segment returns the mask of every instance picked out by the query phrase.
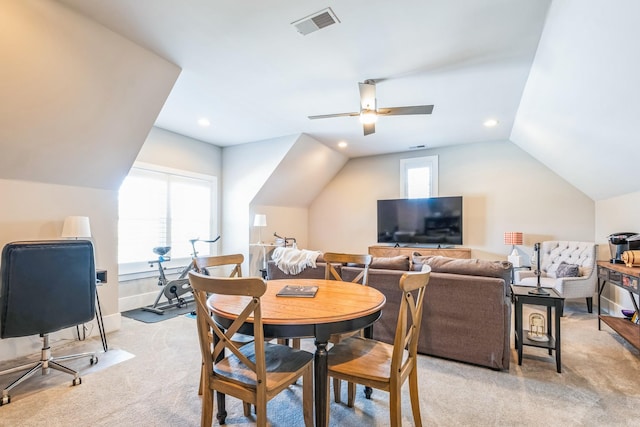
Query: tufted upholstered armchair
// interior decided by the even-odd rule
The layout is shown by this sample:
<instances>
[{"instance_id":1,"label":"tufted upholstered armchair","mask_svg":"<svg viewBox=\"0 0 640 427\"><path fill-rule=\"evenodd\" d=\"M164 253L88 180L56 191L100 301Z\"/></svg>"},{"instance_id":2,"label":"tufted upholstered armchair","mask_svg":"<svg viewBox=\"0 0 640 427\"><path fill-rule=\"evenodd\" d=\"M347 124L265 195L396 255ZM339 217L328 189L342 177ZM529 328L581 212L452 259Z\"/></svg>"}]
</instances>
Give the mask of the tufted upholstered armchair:
<instances>
[{"instance_id":1,"label":"tufted upholstered armchair","mask_svg":"<svg viewBox=\"0 0 640 427\"><path fill-rule=\"evenodd\" d=\"M566 299L586 298L588 312L592 314L593 296L597 290L596 249L595 243L591 242L565 241L546 241L541 243L540 252L540 268L541 272L540 281L542 288L553 288L558 294ZM537 286L537 279L534 271L537 265L532 265L532 271L521 270L515 272L515 284L522 286ZM562 262L578 266L578 277L558 277L558 268Z\"/></svg>"}]
</instances>

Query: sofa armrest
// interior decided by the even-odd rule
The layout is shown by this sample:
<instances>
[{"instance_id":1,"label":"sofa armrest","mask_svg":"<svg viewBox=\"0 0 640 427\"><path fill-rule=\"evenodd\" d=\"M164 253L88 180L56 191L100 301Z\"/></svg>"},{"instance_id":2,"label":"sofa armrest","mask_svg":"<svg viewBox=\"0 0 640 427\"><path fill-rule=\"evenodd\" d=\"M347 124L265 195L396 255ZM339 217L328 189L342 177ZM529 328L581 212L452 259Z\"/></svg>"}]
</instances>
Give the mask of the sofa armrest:
<instances>
[{"instance_id":1,"label":"sofa armrest","mask_svg":"<svg viewBox=\"0 0 640 427\"><path fill-rule=\"evenodd\" d=\"M560 292L563 297L568 298L592 298L597 291L597 278L595 274L592 274L588 276L570 277L556 278L556 282L554 288Z\"/></svg>"},{"instance_id":2,"label":"sofa armrest","mask_svg":"<svg viewBox=\"0 0 640 427\"><path fill-rule=\"evenodd\" d=\"M511 303L510 296L505 295L503 279L445 273L432 273L425 295L425 302L419 346L423 353L485 366L495 369L508 369L511 352L510 347L511 321Z\"/></svg>"}]
</instances>

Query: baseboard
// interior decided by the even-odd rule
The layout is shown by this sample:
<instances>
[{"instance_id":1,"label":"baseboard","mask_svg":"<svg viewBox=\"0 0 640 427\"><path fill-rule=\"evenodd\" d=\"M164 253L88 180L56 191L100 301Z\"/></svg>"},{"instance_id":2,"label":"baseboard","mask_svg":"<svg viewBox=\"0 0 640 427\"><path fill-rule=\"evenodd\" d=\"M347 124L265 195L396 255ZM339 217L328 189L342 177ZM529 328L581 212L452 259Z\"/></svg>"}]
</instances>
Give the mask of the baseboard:
<instances>
[{"instance_id":1,"label":"baseboard","mask_svg":"<svg viewBox=\"0 0 640 427\"><path fill-rule=\"evenodd\" d=\"M125 297L119 298L118 303L120 313L121 312L127 311L146 306L152 305L157 297L159 290L155 290L154 292L150 292L133 295ZM163 295L162 300L166 300Z\"/></svg>"}]
</instances>

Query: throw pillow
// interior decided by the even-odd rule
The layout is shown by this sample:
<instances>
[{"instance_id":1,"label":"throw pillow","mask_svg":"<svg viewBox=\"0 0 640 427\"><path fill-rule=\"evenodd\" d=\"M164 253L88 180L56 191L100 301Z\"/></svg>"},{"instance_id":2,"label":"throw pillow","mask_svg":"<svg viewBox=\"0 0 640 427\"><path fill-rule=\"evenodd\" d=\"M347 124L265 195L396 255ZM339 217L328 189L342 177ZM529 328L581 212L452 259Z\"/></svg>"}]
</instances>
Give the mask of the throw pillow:
<instances>
[{"instance_id":1,"label":"throw pillow","mask_svg":"<svg viewBox=\"0 0 640 427\"><path fill-rule=\"evenodd\" d=\"M563 261L558 265L556 272L556 278L569 277L579 277L579 266L576 264L569 264Z\"/></svg>"}]
</instances>

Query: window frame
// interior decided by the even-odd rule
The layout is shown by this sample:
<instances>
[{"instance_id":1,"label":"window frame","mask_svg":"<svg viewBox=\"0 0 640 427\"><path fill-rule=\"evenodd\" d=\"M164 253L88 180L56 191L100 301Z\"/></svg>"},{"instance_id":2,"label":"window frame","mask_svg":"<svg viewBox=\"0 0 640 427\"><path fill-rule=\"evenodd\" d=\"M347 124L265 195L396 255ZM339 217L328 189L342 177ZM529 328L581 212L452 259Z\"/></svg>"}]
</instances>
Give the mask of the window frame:
<instances>
[{"instance_id":1,"label":"window frame","mask_svg":"<svg viewBox=\"0 0 640 427\"><path fill-rule=\"evenodd\" d=\"M437 155L430 155L432 156L427 156L407 158L400 159L400 193L402 198L409 198L408 185L409 185L408 170L420 167L425 167L429 169L430 180L430 194L425 196L419 196L413 198L419 198L438 197L438 164L439 160Z\"/></svg>"},{"instance_id":2,"label":"window frame","mask_svg":"<svg viewBox=\"0 0 640 427\"><path fill-rule=\"evenodd\" d=\"M218 218L219 214L218 205L218 180L217 176L142 162L135 162L129 171L128 176L131 171L135 169L147 172L163 174L180 178L195 179L205 181L209 183L211 192L210 199L210 229L213 236L197 236L206 240L215 238L218 233ZM150 255L148 260L135 262L123 263L118 262L119 276L119 280L123 281L149 277L153 277L158 275L157 259L150 249ZM190 257L172 257L169 261L162 262L167 275L179 271L191 262ZM211 255L215 255L217 251L217 245L210 243L210 251ZM120 240L119 232L119 224L118 227L118 240ZM170 199L168 199L166 204L170 204Z\"/></svg>"}]
</instances>

